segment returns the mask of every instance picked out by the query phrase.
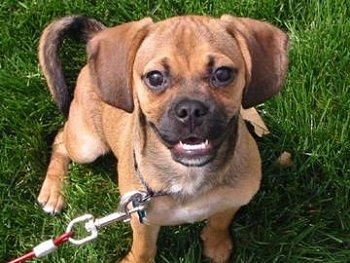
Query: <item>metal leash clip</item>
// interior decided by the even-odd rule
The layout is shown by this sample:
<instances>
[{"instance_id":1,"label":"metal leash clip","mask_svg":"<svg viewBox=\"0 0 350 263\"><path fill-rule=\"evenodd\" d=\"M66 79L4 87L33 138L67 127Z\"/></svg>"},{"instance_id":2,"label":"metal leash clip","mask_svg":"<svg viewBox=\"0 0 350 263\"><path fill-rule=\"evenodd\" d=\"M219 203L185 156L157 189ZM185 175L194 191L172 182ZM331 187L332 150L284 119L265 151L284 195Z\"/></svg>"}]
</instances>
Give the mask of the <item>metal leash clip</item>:
<instances>
[{"instance_id":1,"label":"metal leash clip","mask_svg":"<svg viewBox=\"0 0 350 263\"><path fill-rule=\"evenodd\" d=\"M76 245L82 245L98 237L98 228L104 227L116 222L122 221L126 222L130 221L131 214L136 213L138 214L140 222L143 223L146 214L145 211L145 203L151 198L147 192L139 191L133 191L129 192L122 196L119 204L118 211L103 217L95 219L93 215L89 214L84 215L76 218L70 222L66 230L66 234L67 233L71 232L76 224L85 223L84 227L87 232L90 233L87 237L79 239L69 238L69 242Z\"/></svg>"}]
</instances>

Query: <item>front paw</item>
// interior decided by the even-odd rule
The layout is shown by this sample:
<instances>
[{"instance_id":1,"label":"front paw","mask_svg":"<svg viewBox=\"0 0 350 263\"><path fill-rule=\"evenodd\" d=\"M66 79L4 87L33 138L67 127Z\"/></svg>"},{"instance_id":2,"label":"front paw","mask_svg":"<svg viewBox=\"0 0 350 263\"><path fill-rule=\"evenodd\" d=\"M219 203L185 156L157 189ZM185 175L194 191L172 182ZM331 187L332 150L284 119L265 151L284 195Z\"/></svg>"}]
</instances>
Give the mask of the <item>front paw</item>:
<instances>
[{"instance_id":1,"label":"front paw","mask_svg":"<svg viewBox=\"0 0 350 263\"><path fill-rule=\"evenodd\" d=\"M215 233L208 228L204 228L201 234L201 238L203 242L203 255L212 260L212 262L219 263L228 263L233 249L233 244L232 239L228 231L219 231Z\"/></svg>"},{"instance_id":2,"label":"front paw","mask_svg":"<svg viewBox=\"0 0 350 263\"><path fill-rule=\"evenodd\" d=\"M139 257L141 256L136 256L134 253L130 252L119 262L122 263L150 263L154 262L154 255L150 256L146 255Z\"/></svg>"},{"instance_id":3,"label":"front paw","mask_svg":"<svg viewBox=\"0 0 350 263\"><path fill-rule=\"evenodd\" d=\"M64 197L62 191L62 183L58 180L59 181L51 179L48 175L45 180L40 191L39 195L37 199L39 203L42 207L45 212L49 214L54 215L60 213L64 207Z\"/></svg>"}]
</instances>

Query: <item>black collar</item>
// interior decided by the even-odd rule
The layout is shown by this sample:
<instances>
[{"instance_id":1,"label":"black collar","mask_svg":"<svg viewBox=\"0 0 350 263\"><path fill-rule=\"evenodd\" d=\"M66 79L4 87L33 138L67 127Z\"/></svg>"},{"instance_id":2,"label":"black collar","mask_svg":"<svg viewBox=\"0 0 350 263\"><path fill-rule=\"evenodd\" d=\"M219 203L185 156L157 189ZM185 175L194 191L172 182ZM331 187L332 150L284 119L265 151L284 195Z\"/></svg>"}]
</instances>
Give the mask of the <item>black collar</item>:
<instances>
[{"instance_id":1,"label":"black collar","mask_svg":"<svg viewBox=\"0 0 350 263\"><path fill-rule=\"evenodd\" d=\"M157 197L162 196L169 195L171 194L166 191L162 191L164 190L158 191L154 191L149 185L141 173L139 169L138 162L137 164L135 152L134 150L133 154L134 164L134 168L136 176L137 176L141 183L144 187L149 197Z\"/></svg>"}]
</instances>

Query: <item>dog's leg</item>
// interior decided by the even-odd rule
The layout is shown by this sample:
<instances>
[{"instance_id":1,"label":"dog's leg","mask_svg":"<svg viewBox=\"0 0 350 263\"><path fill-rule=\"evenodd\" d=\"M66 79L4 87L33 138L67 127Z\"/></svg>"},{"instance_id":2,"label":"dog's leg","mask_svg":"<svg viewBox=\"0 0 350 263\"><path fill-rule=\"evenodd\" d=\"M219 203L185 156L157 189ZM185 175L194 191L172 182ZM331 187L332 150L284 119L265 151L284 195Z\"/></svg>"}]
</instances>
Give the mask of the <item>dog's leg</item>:
<instances>
[{"instance_id":1,"label":"dog's leg","mask_svg":"<svg viewBox=\"0 0 350 263\"><path fill-rule=\"evenodd\" d=\"M52 148L52 153L50 163L47 172L46 177L41 189L40 193L38 197L38 202L42 205L45 212L49 213L54 214L60 211L64 205L62 190L63 182L68 170L68 166L70 162L70 159L64 143L63 134L63 130L60 130L57 135L54 141Z\"/></svg>"},{"instance_id":2,"label":"dog's leg","mask_svg":"<svg viewBox=\"0 0 350 263\"><path fill-rule=\"evenodd\" d=\"M204 248L204 255L212 260L216 263L223 263L228 262L233 249L233 242L230 233L229 228L233 218L238 209L239 208L233 208L220 213L218 213L209 218L207 224L203 230L201 234L201 239L203 240Z\"/></svg>"},{"instance_id":3,"label":"dog's leg","mask_svg":"<svg viewBox=\"0 0 350 263\"><path fill-rule=\"evenodd\" d=\"M130 251L124 259L120 263L149 263L153 262L156 254L157 248L156 244L158 235L161 226L146 225L140 223L138 218L132 217L131 224L133 232L133 241L132 246Z\"/></svg>"},{"instance_id":4,"label":"dog's leg","mask_svg":"<svg viewBox=\"0 0 350 263\"><path fill-rule=\"evenodd\" d=\"M110 150L101 138L94 125L93 120L90 116L84 114L84 110L73 100L70 110L70 116L65 124L63 129L59 131L55 139L52 149L52 153L45 180L38 197L38 202L42 205L45 212L53 214L60 212L64 205L63 190L64 181L68 171L68 166L71 160L80 163L89 163ZM94 104L90 102L89 106Z\"/></svg>"}]
</instances>

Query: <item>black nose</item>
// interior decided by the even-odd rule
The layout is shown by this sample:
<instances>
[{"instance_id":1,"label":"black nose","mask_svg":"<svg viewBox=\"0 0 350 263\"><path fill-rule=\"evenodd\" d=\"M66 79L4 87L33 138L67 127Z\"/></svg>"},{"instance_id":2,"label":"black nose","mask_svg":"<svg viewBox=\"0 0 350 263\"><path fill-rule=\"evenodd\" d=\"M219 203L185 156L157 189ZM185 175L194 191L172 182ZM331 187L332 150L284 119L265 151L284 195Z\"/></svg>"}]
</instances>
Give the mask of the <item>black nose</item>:
<instances>
[{"instance_id":1,"label":"black nose","mask_svg":"<svg viewBox=\"0 0 350 263\"><path fill-rule=\"evenodd\" d=\"M184 123L190 123L195 125L199 125L202 121L204 117L208 114L208 107L202 102L197 100L193 100L187 99L181 101L177 104L175 108L175 112L176 118L180 121Z\"/></svg>"}]
</instances>

